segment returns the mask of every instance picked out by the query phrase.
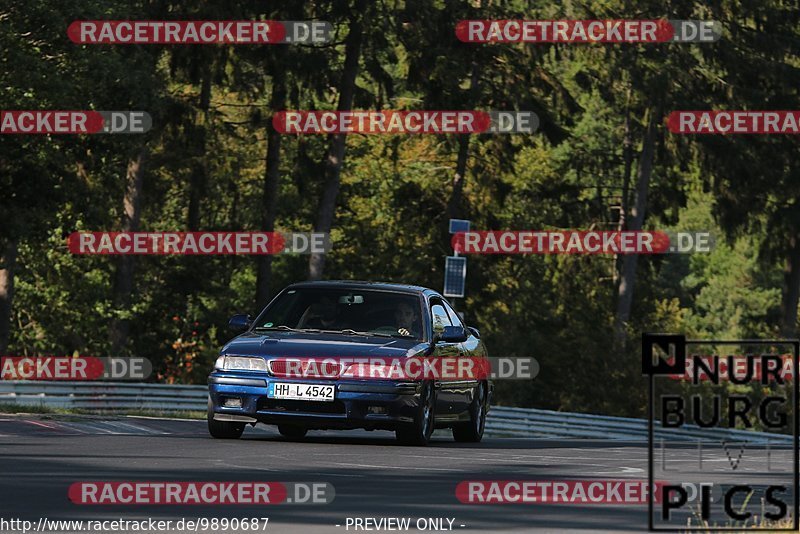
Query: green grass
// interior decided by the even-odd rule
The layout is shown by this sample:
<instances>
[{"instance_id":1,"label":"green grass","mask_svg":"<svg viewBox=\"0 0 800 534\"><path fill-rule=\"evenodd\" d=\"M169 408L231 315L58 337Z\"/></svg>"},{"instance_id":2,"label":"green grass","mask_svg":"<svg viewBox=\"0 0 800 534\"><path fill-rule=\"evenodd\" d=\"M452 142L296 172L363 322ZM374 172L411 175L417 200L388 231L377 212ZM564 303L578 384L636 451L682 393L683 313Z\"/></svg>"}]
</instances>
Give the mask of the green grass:
<instances>
[{"instance_id":1,"label":"green grass","mask_svg":"<svg viewBox=\"0 0 800 534\"><path fill-rule=\"evenodd\" d=\"M8 403L0 403L0 413L11 414L35 414L58 415L132 416L156 417L171 418L196 419L205 419L207 413L199 411L174 411L140 410L108 411L98 410L55 408L42 405L20 405Z\"/></svg>"},{"instance_id":2,"label":"green grass","mask_svg":"<svg viewBox=\"0 0 800 534\"><path fill-rule=\"evenodd\" d=\"M49 414L56 413L67 413L67 410L62 410L42 405L20 405L8 403L0 403L0 413L12 414L21 413Z\"/></svg>"}]
</instances>

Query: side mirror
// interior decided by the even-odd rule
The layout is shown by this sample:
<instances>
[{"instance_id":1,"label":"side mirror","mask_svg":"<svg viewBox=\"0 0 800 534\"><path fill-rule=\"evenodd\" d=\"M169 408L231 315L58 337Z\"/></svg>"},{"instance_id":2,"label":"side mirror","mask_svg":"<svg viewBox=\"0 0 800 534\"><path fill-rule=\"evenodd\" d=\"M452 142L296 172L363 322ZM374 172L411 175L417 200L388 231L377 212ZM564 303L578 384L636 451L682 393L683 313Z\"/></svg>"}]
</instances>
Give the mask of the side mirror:
<instances>
[{"instance_id":1,"label":"side mirror","mask_svg":"<svg viewBox=\"0 0 800 534\"><path fill-rule=\"evenodd\" d=\"M438 340L443 342L452 343L456 343L466 341L469 337L464 327L458 326L445 326L443 332L439 336Z\"/></svg>"},{"instance_id":2,"label":"side mirror","mask_svg":"<svg viewBox=\"0 0 800 534\"><path fill-rule=\"evenodd\" d=\"M244 314L238 314L231 317L228 323L228 328L236 333L240 333L246 331L250 326L252 321L250 315Z\"/></svg>"},{"instance_id":3,"label":"side mirror","mask_svg":"<svg viewBox=\"0 0 800 534\"><path fill-rule=\"evenodd\" d=\"M467 328L476 338L480 339L480 333L478 329L474 327L467 327Z\"/></svg>"}]
</instances>

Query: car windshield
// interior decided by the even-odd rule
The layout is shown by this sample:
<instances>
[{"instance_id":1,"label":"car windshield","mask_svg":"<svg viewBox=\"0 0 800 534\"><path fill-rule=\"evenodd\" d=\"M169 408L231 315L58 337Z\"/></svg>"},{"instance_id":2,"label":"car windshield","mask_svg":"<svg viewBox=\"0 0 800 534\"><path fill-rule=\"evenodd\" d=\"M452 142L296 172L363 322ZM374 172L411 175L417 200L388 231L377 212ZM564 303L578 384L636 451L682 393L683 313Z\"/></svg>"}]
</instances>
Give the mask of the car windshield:
<instances>
[{"instance_id":1,"label":"car windshield","mask_svg":"<svg viewBox=\"0 0 800 534\"><path fill-rule=\"evenodd\" d=\"M345 335L370 335L414 339L422 339L421 303L419 298L412 294L373 290L328 288L294 288L284 292L255 320L254 330L288 330L333 332Z\"/></svg>"}]
</instances>

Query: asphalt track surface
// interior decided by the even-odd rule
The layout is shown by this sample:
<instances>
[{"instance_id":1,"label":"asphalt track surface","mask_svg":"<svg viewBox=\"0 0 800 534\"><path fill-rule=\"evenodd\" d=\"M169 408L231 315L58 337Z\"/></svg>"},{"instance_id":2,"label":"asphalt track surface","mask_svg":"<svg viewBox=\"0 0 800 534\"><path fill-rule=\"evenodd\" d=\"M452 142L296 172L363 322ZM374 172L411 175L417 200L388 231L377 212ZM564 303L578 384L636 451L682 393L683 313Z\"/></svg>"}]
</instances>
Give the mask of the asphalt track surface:
<instances>
[{"instance_id":1,"label":"asphalt track surface","mask_svg":"<svg viewBox=\"0 0 800 534\"><path fill-rule=\"evenodd\" d=\"M267 532L368 532L346 527L348 518L411 517L411 533L418 518L453 518L453 532L505 532L602 531L639 532L648 530L646 505L594 504L461 504L455 497L455 485L464 480L647 479L647 443L592 440L542 440L487 438L480 444L456 444L448 432L438 431L427 448L399 446L389 432L312 432L301 442L287 441L270 426L247 427L242 440L213 440L207 434L205 421L117 417L113 418L0 414L0 517L37 521L41 518L81 520L269 517ZM68 488L74 481L240 481L327 482L335 486L335 501L326 505L213 506L199 505L76 505L67 498ZM692 449L685 449L687 466L692 460ZM763 481L769 480L771 474L757 470Z\"/></svg>"}]
</instances>

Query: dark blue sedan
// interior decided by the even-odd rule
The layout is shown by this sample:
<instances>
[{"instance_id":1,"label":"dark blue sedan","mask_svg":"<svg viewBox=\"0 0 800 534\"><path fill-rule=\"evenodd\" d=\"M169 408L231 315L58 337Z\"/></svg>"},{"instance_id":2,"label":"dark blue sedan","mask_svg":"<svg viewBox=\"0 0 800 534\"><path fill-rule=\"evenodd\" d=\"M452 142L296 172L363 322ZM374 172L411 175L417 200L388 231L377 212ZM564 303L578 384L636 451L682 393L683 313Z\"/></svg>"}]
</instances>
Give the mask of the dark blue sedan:
<instances>
[{"instance_id":1,"label":"dark blue sedan","mask_svg":"<svg viewBox=\"0 0 800 534\"><path fill-rule=\"evenodd\" d=\"M378 429L395 431L399 442L425 446L435 428L451 428L456 441L477 442L482 439L491 392L485 347L476 328L466 327L452 307L437 291L417 286L367 282L329 281L292 284L277 295L253 321L248 315L235 315L228 326L241 333L224 346L209 378L208 430L214 438L240 438L246 424L275 424L282 435L291 439L302 439L309 429Z\"/></svg>"}]
</instances>

